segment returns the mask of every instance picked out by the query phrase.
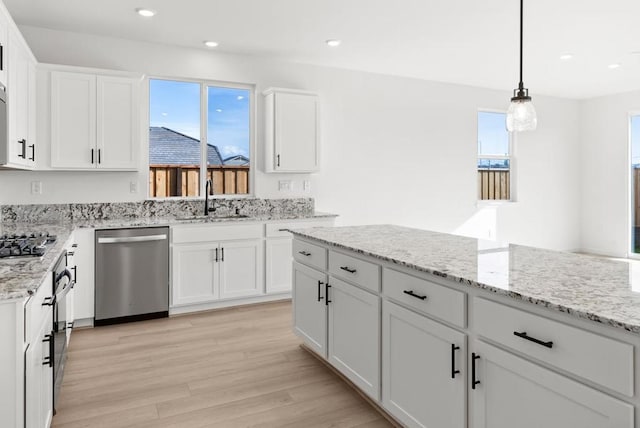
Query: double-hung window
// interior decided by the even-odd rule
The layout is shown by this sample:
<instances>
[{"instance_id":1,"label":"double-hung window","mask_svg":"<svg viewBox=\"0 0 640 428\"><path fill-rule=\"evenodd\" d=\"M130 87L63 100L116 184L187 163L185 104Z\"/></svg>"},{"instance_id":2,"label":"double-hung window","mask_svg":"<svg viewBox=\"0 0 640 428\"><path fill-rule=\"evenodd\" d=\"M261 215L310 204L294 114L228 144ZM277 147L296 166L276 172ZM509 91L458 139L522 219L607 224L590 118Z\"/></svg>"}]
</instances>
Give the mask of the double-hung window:
<instances>
[{"instance_id":1,"label":"double-hung window","mask_svg":"<svg viewBox=\"0 0 640 428\"><path fill-rule=\"evenodd\" d=\"M477 174L478 200L512 200L513 193L512 184L512 146L511 135L505 128L506 113L486 111L479 111L477 119L478 127L477 131L478 143Z\"/></svg>"},{"instance_id":2,"label":"double-hung window","mask_svg":"<svg viewBox=\"0 0 640 428\"><path fill-rule=\"evenodd\" d=\"M252 86L200 81L183 81L160 79L149 79L149 196L154 198L177 197L196 197L203 194L207 180L212 182L210 195L251 194L251 162L252 156L254 91Z\"/></svg>"}]
</instances>

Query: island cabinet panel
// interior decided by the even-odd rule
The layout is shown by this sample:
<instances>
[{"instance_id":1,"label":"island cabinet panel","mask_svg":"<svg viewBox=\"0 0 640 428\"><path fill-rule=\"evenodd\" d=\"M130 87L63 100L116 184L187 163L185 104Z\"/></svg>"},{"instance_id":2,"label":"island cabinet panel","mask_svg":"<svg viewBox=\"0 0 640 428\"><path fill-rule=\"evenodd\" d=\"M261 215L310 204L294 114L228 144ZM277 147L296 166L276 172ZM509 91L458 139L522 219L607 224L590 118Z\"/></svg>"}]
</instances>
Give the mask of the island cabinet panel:
<instances>
[{"instance_id":1,"label":"island cabinet panel","mask_svg":"<svg viewBox=\"0 0 640 428\"><path fill-rule=\"evenodd\" d=\"M327 266L327 250L320 246L306 242L307 241L294 240L293 245L293 256L296 261L320 270L326 270Z\"/></svg>"},{"instance_id":2,"label":"island cabinet panel","mask_svg":"<svg viewBox=\"0 0 640 428\"><path fill-rule=\"evenodd\" d=\"M384 408L408 427L435 428L465 428L467 419L466 402L467 381L466 360L466 335L388 301L384 301L382 315L382 400ZM512 423L511 428L518 425Z\"/></svg>"},{"instance_id":3,"label":"island cabinet panel","mask_svg":"<svg viewBox=\"0 0 640 428\"><path fill-rule=\"evenodd\" d=\"M329 273L334 276L341 278L377 293L380 291L380 267L373 263L369 262L341 253L334 251L329 251Z\"/></svg>"},{"instance_id":4,"label":"island cabinet panel","mask_svg":"<svg viewBox=\"0 0 640 428\"><path fill-rule=\"evenodd\" d=\"M630 397L634 396L634 351L632 345L614 340L606 337L481 298L474 298L474 324L478 334L524 354L601 385L612 390Z\"/></svg>"},{"instance_id":5,"label":"island cabinet panel","mask_svg":"<svg viewBox=\"0 0 640 428\"><path fill-rule=\"evenodd\" d=\"M377 294L373 294L335 278L329 277L328 297L328 356L329 362L341 372L363 391L376 400L380 400L380 299Z\"/></svg>"},{"instance_id":6,"label":"island cabinet panel","mask_svg":"<svg viewBox=\"0 0 640 428\"><path fill-rule=\"evenodd\" d=\"M567 427L594 428L634 428L634 409L632 405L609 396L521 358L477 340L474 344L474 354L479 357L471 363L475 365L475 377L470 380L478 382L470 395L472 410L472 428L514 428Z\"/></svg>"},{"instance_id":7,"label":"island cabinet panel","mask_svg":"<svg viewBox=\"0 0 640 428\"><path fill-rule=\"evenodd\" d=\"M383 291L384 295L402 304L426 314L440 319L459 327L466 327L466 297L465 293L451 289L430 281L387 268L383 268Z\"/></svg>"},{"instance_id":8,"label":"island cabinet panel","mask_svg":"<svg viewBox=\"0 0 640 428\"><path fill-rule=\"evenodd\" d=\"M294 331L305 343L310 349L327 359L327 305L325 301L327 288L327 275L296 262L293 262L293 317Z\"/></svg>"}]
</instances>

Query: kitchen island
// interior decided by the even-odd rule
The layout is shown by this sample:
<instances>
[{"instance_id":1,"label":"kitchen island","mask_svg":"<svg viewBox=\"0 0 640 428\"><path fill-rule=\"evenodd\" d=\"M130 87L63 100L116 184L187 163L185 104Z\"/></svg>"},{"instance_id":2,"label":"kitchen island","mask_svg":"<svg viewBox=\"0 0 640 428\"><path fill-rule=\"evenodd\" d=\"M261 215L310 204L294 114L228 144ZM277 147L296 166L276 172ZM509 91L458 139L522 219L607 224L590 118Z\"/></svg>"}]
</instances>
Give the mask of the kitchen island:
<instances>
[{"instance_id":1,"label":"kitchen island","mask_svg":"<svg viewBox=\"0 0 640 428\"><path fill-rule=\"evenodd\" d=\"M518 428L550 427L639 428L634 413L639 406L638 383L640 328L640 274L630 263L388 225L294 230L294 331L304 340L306 347L327 361L396 420L407 426Z\"/></svg>"}]
</instances>

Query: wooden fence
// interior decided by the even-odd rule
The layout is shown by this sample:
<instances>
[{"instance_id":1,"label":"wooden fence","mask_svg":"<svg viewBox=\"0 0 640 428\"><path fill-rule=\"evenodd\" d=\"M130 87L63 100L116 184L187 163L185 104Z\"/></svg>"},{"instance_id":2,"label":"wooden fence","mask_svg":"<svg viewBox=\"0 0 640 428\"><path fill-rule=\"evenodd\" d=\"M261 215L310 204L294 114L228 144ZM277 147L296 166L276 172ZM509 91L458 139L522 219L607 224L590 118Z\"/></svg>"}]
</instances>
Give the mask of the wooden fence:
<instances>
[{"instance_id":1,"label":"wooden fence","mask_svg":"<svg viewBox=\"0 0 640 428\"><path fill-rule=\"evenodd\" d=\"M150 197L189 196L199 196L200 188L200 165L150 165L149 185L150 191ZM213 181L213 194L249 194L249 166L240 166L236 165L222 166L218 165L207 168L207 177Z\"/></svg>"},{"instance_id":2,"label":"wooden fence","mask_svg":"<svg viewBox=\"0 0 640 428\"><path fill-rule=\"evenodd\" d=\"M478 191L479 199L484 200L510 200L510 170L502 170L478 169Z\"/></svg>"}]
</instances>

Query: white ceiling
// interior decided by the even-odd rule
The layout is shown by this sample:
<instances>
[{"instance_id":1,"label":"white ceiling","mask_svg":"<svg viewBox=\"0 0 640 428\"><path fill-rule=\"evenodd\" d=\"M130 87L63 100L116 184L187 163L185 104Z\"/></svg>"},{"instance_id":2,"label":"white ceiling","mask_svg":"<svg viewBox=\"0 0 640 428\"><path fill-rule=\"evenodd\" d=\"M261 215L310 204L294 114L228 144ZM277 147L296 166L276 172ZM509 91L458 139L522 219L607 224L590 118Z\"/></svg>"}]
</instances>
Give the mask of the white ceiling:
<instances>
[{"instance_id":1,"label":"white ceiling","mask_svg":"<svg viewBox=\"0 0 640 428\"><path fill-rule=\"evenodd\" d=\"M516 88L518 80L518 26L519 2L515 0L163 0L3 0L17 23L48 28L207 49L201 44L205 39L220 42L219 51L264 56L300 62L508 90ZM583 98L640 89L640 0L526 0L525 5L525 60L524 81L533 96L543 94L574 98ZM139 17L134 11L138 6L158 11L152 19ZM336 38L344 42L339 48L329 48L323 41ZM574 54L573 60L561 61L558 57L567 51ZM607 67L614 62L622 66L612 71Z\"/></svg>"}]
</instances>

